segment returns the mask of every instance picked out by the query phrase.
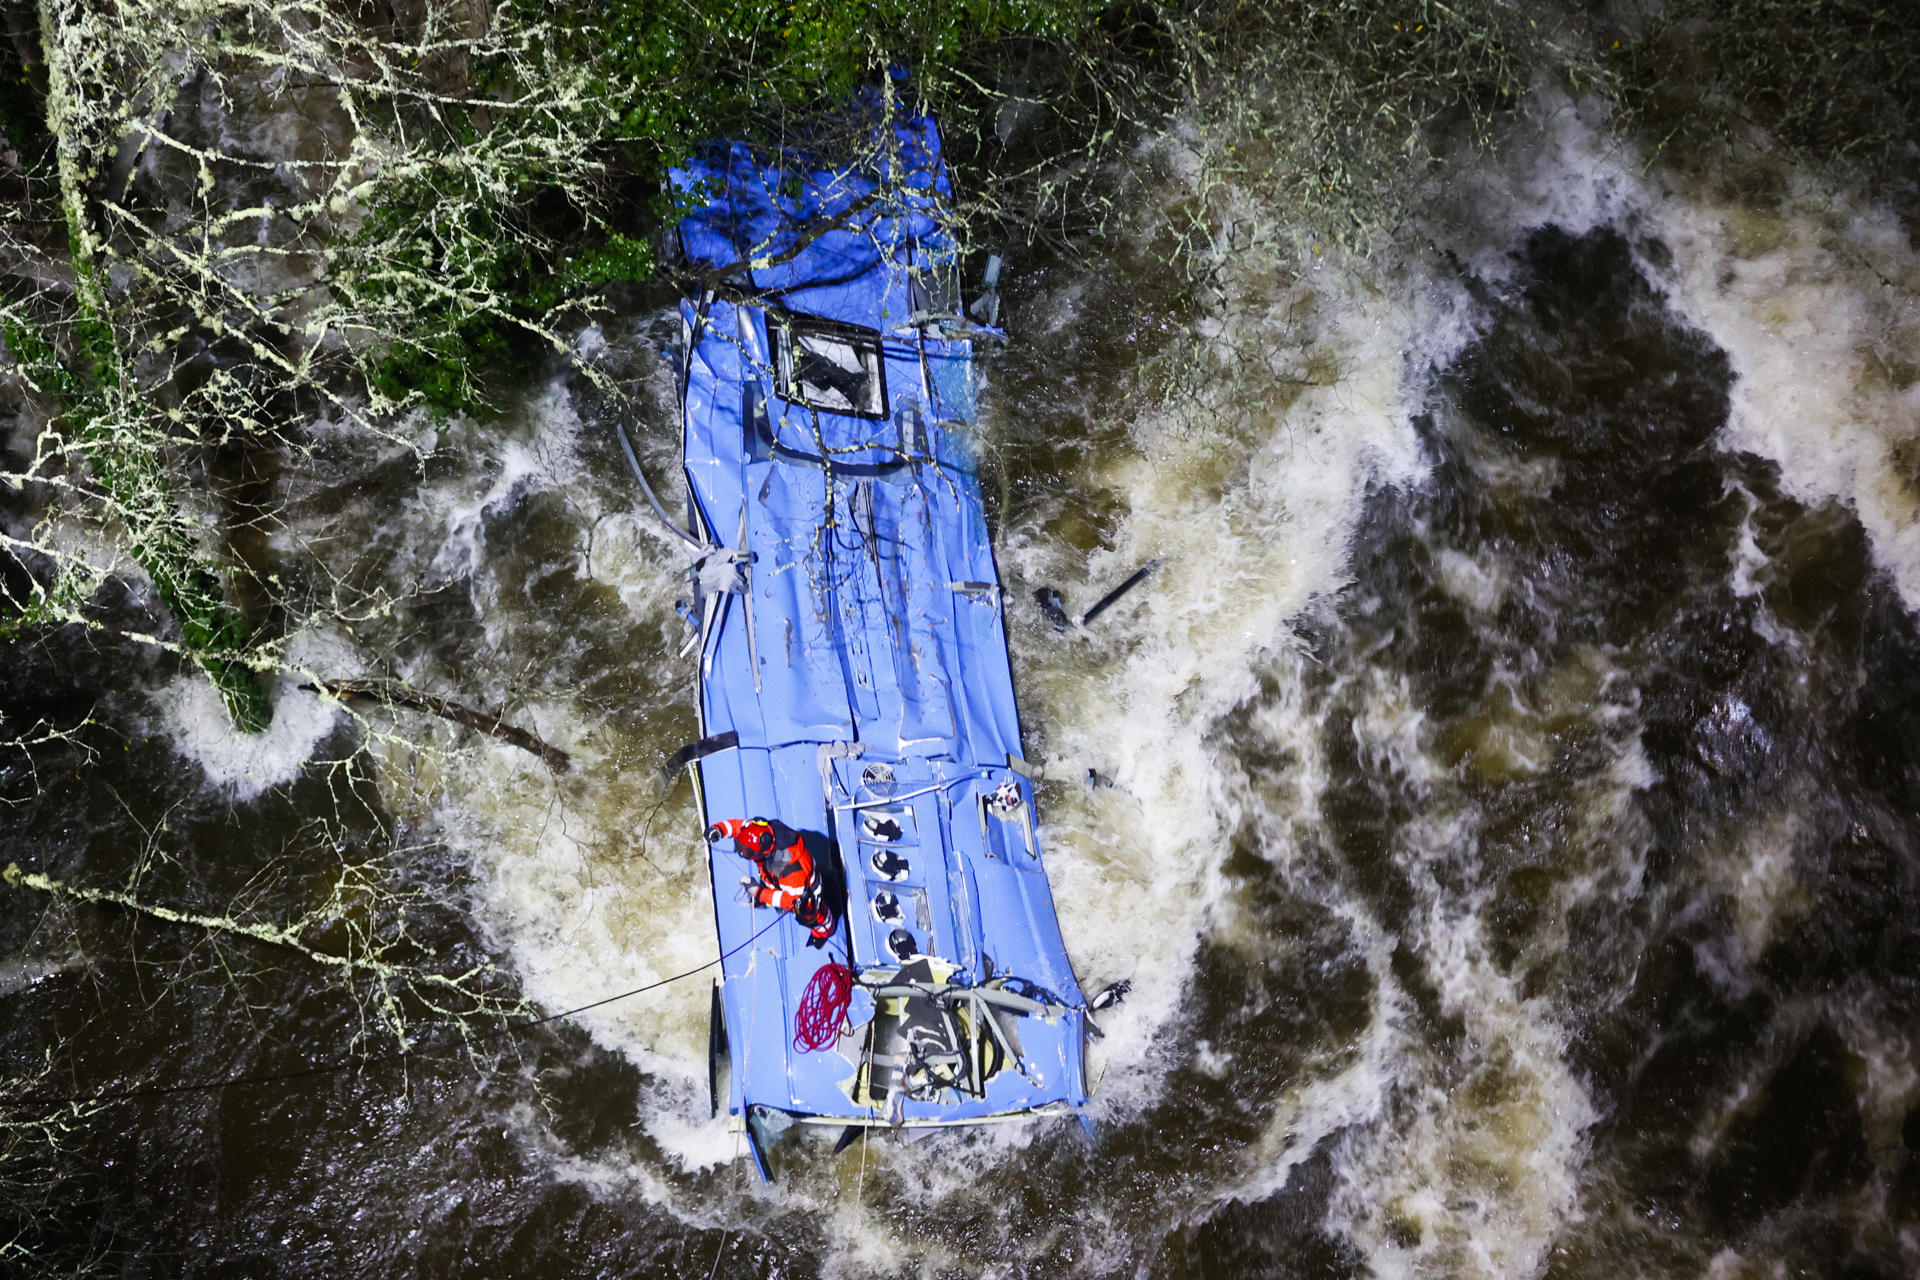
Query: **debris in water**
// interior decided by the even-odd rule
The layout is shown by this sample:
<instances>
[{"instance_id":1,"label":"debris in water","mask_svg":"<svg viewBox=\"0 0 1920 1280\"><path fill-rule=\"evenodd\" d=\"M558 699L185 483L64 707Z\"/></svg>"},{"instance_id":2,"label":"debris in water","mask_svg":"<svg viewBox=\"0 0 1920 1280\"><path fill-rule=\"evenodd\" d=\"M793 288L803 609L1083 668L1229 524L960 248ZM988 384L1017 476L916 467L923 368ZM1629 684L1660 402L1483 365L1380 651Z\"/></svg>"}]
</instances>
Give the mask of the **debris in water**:
<instances>
[{"instance_id":1,"label":"debris in water","mask_svg":"<svg viewBox=\"0 0 1920 1280\"><path fill-rule=\"evenodd\" d=\"M413 689L398 680L336 680L303 685L304 689L328 694L342 701L371 700L428 713L489 735L538 756L556 772L568 772L572 762L569 754L549 744L532 732L504 722L504 713L490 714Z\"/></svg>"}]
</instances>

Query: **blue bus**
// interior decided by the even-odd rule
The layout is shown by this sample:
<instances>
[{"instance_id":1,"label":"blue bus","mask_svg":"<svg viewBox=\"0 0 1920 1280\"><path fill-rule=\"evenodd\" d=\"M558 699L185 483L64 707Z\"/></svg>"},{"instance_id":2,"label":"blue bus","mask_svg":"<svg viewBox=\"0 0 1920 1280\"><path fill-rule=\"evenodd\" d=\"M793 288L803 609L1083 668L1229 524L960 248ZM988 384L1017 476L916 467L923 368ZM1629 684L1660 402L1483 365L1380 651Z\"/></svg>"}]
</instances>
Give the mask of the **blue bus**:
<instances>
[{"instance_id":1,"label":"blue bus","mask_svg":"<svg viewBox=\"0 0 1920 1280\"><path fill-rule=\"evenodd\" d=\"M765 901L751 851L717 838L708 851L723 970L713 992L711 1046L712 1104L744 1132L762 1178L772 1177L777 1147L808 1131L850 1142L870 1126L933 1127L1071 1113L1085 1102L1086 1005L1061 937L1043 861L1006 646L1002 599L971 448L974 341L999 334L961 311L957 246L944 216L952 196L934 120L875 114L866 153L855 162L815 162L803 142L776 149L720 144L672 175L687 212L678 229L684 289L680 376L685 472L691 492L700 741L691 753L702 817L712 825L760 818L807 849L818 887L813 918Z\"/></svg>"}]
</instances>

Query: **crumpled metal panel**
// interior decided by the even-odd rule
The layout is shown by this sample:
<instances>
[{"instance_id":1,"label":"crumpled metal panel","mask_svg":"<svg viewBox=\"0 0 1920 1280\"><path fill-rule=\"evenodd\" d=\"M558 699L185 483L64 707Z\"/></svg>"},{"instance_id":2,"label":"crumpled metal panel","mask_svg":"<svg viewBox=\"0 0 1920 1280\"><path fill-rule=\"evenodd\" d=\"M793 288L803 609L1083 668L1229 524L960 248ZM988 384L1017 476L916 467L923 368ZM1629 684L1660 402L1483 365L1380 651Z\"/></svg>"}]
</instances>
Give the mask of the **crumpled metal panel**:
<instances>
[{"instance_id":1,"label":"crumpled metal panel","mask_svg":"<svg viewBox=\"0 0 1920 1280\"><path fill-rule=\"evenodd\" d=\"M967 436L974 405L971 343L928 320L929 277L951 269L956 250L937 215L948 186L932 121L901 120L867 172L809 171L788 156L782 167L742 145L724 146L673 174L685 198L702 202L679 231L687 263L713 284L685 301L684 458L701 532L715 545L750 550L745 591L721 594L699 648L702 734L737 733L739 746L701 758L697 767L706 818L769 816L832 840L847 873L849 917L828 950L810 949L797 922L751 906L739 884L753 869L732 853L710 853L731 1079L727 1107L736 1116L753 1107L855 1122L950 1123L1083 1102L1084 1002L1059 932L1041 859L1029 781L1008 766L1022 752L996 574ZM803 1054L792 1047L793 1013L819 964L837 958L871 981L900 967L903 946L964 986L1011 975L1053 1012L995 1015L1020 1054L996 1071L983 1004L964 1021L981 1079L933 1098L854 1101L866 1032L859 1027L832 1049ZM879 341L887 417L837 413L781 397L776 327L804 334L816 320L863 328ZM872 1018L876 1002L860 996L855 1018Z\"/></svg>"}]
</instances>

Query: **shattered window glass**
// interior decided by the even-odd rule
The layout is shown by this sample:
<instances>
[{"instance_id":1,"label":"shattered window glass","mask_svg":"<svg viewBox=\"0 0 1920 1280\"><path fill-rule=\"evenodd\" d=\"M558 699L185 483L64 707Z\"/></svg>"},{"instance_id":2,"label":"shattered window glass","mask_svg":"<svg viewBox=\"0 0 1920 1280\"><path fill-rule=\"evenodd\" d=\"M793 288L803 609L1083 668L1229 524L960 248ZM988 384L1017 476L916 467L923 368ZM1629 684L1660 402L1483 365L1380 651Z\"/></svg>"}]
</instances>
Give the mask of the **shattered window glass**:
<instances>
[{"instance_id":1,"label":"shattered window glass","mask_svg":"<svg viewBox=\"0 0 1920 1280\"><path fill-rule=\"evenodd\" d=\"M886 399L878 334L847 328L822 328L790 320L774 324L779 393L783 398L828 411L877 418L886 417Z\"/></svg>"}]
</instances>

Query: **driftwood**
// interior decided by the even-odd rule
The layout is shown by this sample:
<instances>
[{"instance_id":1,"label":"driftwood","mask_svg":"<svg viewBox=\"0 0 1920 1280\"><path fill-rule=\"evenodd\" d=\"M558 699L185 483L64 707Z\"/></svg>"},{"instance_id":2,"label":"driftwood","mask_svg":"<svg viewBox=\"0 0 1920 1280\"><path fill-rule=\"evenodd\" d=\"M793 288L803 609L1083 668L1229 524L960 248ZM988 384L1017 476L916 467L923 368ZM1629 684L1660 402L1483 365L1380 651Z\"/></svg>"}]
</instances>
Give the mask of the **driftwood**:
<instances>
[{"instance_id":1,"label":"driftwood","mask_svg":"<svg viewBox=\"0 0 1920 1280\"><path fill-rule=\"evenodd\" d=\"M491 715L445 699L418 691L397 680L336 680L301 686L307 690L325 693L343 701L374 701L424 712L481 732L536 755L557 772L567 772L572 762L569 754L549 744L530 731L505 723L501 715Z\"/></svg>"}]
</instances>

